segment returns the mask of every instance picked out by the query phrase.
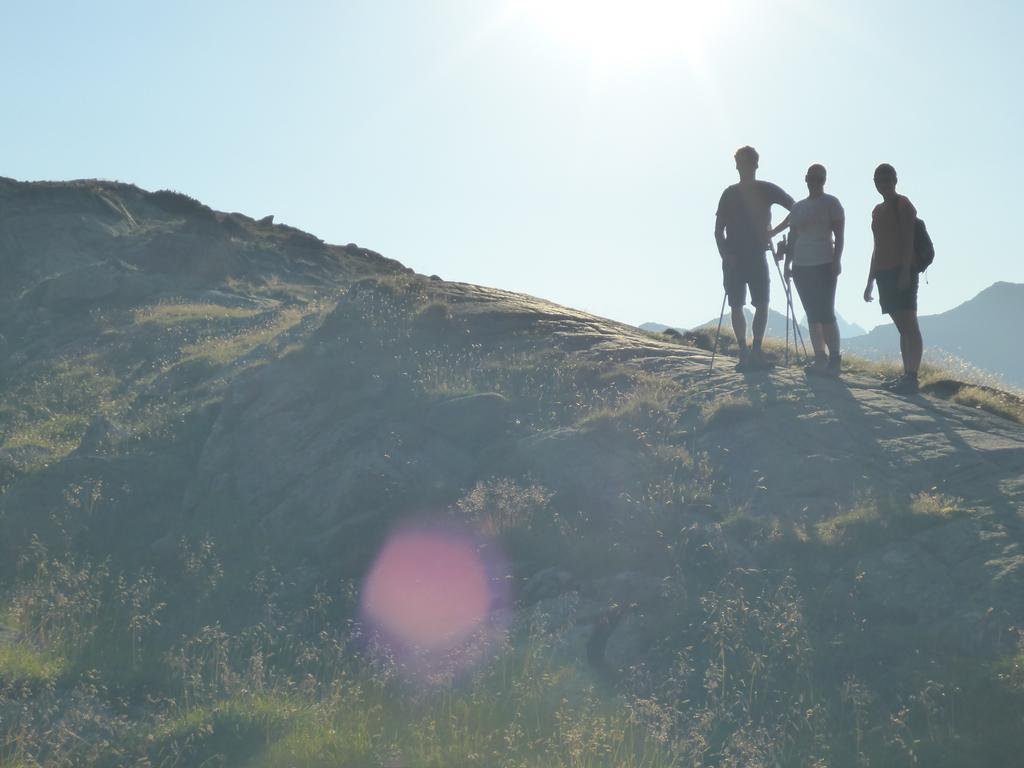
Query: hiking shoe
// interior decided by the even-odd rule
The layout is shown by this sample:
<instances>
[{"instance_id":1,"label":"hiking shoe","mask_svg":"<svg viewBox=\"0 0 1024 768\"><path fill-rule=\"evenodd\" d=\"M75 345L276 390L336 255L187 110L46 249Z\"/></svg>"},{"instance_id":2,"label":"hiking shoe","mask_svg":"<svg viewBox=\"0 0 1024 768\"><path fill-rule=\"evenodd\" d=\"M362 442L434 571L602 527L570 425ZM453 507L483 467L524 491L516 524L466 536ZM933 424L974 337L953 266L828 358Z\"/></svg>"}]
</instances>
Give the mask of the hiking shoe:
<instances>
[{"instance_id":1,"label":"hiking shoe","mask_svg":"<svg viewBox=\"0 0 1024 768\"><path fill-rule=\"evenodd\" d=\"M761 351L756 351L751 350L748 357L747 368L748 371L759 371L768 370L774 367L774 363L767 359Z\"/></svg>"},{"instance_id":2,"label":"hiking shoe","mask_svg":"<svg viewBox=\"0 0 1024 768\"><path fill-rule=\"evenodd\" d=\"M748 370L749 366L749 355L741 355L735 365L734 370L738 372L744 372Z\"/></svg>"},{"instance_id":3,"label":"hiking shoe","mask_svg":"<svg viewBox=\"0 0 1024 768\"><path fill-rule=\"evenodd\" d=\"M823 357L816 357L814 361L804 367L805 374L814 376L825 375L827 367L827 358Z\"/></svg>"},{"instance_id":4,"label":"hiking shoe","mask_svg":"<svg viewBox=\"0 0 1024 768\"><path fill-rule=\"evenodd\" d=\"M841 373L841 355L834 358L830 358L824 370L824 375L831 378L839 378Z\"/></svg>"},{"instance_id":5,"label":"hiking shoe","mask_svg":"<svg viewBox=\"0 0 1024 768\"><path fill-rule=\"evenodd\" d=\"M888 389L895 394L908 395L917 394L919 390L919 384L917 375L906 374Z\"/></svg>"}]
</instances>

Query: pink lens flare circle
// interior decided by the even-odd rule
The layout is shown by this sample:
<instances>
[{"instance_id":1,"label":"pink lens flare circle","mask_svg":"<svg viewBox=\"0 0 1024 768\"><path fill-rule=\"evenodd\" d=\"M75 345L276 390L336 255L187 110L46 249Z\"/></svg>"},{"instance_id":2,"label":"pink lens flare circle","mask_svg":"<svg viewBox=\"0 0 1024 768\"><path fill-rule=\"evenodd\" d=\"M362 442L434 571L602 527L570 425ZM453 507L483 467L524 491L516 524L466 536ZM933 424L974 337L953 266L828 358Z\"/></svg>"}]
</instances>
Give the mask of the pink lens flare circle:
<instances>
[{"instance_id":1,"label":"pink lens flare circle","mask_svg":"<svg viewBox=\"0 0 1024 768\"><path fill-rule=\"evenodd\" d=\"M481 556L479 543L470 537L456 532L440 530L407 529L396 532L385 544L366 578L362 599L364 616L390 640L429 652L441 652L454 649L487 621L494 599L489 571Z\"/></svg>"}]
</instances>

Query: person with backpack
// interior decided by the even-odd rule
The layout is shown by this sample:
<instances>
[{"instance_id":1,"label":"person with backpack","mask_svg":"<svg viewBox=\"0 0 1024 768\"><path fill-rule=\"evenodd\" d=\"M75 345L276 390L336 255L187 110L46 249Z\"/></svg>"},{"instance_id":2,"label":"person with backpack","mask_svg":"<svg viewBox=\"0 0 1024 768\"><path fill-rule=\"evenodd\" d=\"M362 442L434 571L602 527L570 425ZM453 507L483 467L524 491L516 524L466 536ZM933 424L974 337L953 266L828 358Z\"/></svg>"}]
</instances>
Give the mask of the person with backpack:
<instances>
[{"instance_id":1,"label":"person with backpack","mask_svg":"<svg viewBox=\"0 0 1024 768\"><path fill-rule=\"evenodd\" d=\"M769 247L769 233L771 226L771 205L778 204L789 210L793 207L794 200L776 184L755 179L760 156L753 147L745 146L737 150L734 157L740 182L723 190L716 214L715 238L722 261L723 282L731 310L731 318L739 350L738 371L768 368L762 353L762 343L767 325L770 281L766 252ZM743 309L746 302L748 285L755 312L752 325L752 342L748 352L746 336L746 320Z\"/></svg>"},{"instance_id":2,"label":"person with backpack","mask_svg":"<svg viewBox=\"0 0 1024 768\"><path fill-rule=\"evenodd\" d=\"M783 228L788 221L790 232L786 253L785 273L787 280L791 273L807 317L815 360L806 370L808 374L838 377L841 369L840 339L835 313L835 298L844 244L845 217L843 208L837 198L824 192L827 171L822 164L812 164L804 175L809 197L794 203L789 217L772 234Z\"/></svg>"},{"instance_id":3,"label":"person with backpack","mask_svg":"<svg viewBox=\"0 0 1024 768\"><path fill-rule=\"evenodd\" d=\"M918 373L923 353L923 340L917 317L917 298L919 278L915 262L915 236L917 217L916 209L908 198L896 193L897 173L891 164L883 163L874 170L874 184L882 199L872 212L872 229L874 245L864 298L866 302L872 302L873 284L877 282L881 312L891 317L900 335L900 347L904 372L901 377L884 385L897 394L916 394L919 388Z\"/></svg>"}]
</instances>

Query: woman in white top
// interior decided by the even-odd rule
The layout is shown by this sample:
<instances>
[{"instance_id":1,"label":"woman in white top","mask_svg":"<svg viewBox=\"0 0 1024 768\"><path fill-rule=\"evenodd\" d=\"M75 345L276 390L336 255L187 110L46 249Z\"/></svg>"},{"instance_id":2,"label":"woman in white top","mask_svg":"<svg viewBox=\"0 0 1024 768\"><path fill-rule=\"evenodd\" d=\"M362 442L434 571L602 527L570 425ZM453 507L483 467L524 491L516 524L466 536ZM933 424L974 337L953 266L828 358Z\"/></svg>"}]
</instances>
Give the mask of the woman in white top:
<instances>
[{"instance_id":1,"label":"woman in white top","mask_svg":"<svg viewBox=\"0 0 1024 768\"><path fill-rule=\"evenodd\" d=\"M807 316L815 359L807 369L808 374L838 376L841 368L840 341L834 310L837 279L841 272L841 258L843 250L845 215L838 199L824 192L826 169L821 164L813 164L808 168L805 178L809 192L808 197L795 203L788 218L790 229L789 244L786 255L786 276L791 274Z\"/></svg>"}]
</instances>

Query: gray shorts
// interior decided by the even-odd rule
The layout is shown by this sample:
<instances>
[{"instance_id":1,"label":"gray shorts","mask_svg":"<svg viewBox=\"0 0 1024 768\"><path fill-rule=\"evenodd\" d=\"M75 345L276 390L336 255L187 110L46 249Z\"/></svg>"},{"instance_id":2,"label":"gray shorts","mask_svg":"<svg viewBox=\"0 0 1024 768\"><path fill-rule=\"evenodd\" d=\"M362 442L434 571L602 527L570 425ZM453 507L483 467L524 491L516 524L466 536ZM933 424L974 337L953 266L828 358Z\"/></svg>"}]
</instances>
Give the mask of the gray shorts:
<instances>
[{"instance_id":1,"label":"gray shorts","mask_svg":"<svg viewBox=\"0 0 1024 768\"><path fill-rule=\"evenodd\" d=\"M878 288L880 305L882 313L890 315L898 311L917 310L917 297L919 282L919 274L912 269L910 284L906 287L901 289L898 284L899 280L900 268L881 270L874 275Z\"/></svg>"},{"instance_id":2,"label":"gray shorts","mask_svg":"<svg viewBox=\"0 0 1024 768\"><path fill-rule=\"evenodd\" d=\"M764 253L757 255L739 257L735 266L728 270L723 263L723 284L728 297L728 303L731 308L742 308L746 303L747 285L750 289L750 303L755 307L767 307L769 302L770 288L769 268L766 255Z\"/></svg>"},{"instance_id":3,"label":"gray shorts","mask_svg":"<svg viewBox=\"0 0 1024 768\"><path fill-rule=\"evenodd\" d=\"M831 323L835 321L834 309L837 280L832 263L792 268L793 279L809 323Z\"/></svg>"}]
</instances>

